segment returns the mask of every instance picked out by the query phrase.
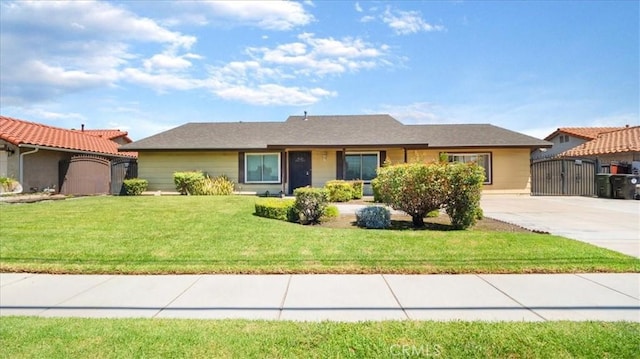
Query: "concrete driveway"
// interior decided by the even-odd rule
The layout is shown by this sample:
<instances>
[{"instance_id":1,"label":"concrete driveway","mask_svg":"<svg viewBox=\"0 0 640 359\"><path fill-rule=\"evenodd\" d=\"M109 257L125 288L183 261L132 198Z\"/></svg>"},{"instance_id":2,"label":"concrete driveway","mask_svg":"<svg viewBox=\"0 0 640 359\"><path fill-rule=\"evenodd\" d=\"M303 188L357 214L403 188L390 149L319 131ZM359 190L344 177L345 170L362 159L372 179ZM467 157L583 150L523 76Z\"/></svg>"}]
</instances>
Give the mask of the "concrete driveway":
<instances>
[{"instance_id":1,"label":"concrete driveway","mask_svg":"<svg viewBox=\"0 0 640 359\"><path fill-rule=\"evenodd\" d=\"M581 197L555 197L512 195L484 195L481 202L485 216L521 226L529 229L547 232L556 235L578 240L640 258L640 200L621 200Z\"/></svg>"}]
</instances>

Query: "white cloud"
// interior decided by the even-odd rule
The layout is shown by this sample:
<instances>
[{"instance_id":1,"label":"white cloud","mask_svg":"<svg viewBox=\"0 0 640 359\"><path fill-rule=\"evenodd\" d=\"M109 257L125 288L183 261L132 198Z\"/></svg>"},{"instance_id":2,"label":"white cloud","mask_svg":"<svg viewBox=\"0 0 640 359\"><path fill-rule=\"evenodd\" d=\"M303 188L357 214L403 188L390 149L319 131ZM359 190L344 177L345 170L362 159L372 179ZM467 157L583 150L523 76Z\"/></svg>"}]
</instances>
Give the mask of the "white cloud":
<instances>
[{"instance_id":1,"label":"white cloud","mask_svg":"<svg viewBox=\"0 0 640 359\"><path fill-rule=\"evenodd\" d=\"M178 70L187 67L187 61L197 55L179 53L189 50L196 41L195 37L168 30L149 18L141 17L115 5L96 1L66 2L47 1L43 2L4 2L0 4L0 18L2 22L0 64L3 80L0 84L3 104L17 104L48 100L70 92L115 85L127 75L122 69L137 66L136 61L141 55L130 51L134 44L145 43L165 48L157 55L149 57L147 67Z\"/></svg>"},{"instance_id":2,"label":"white cloud","mask_svg":"<svg viewBox=\"0 0 640 359\"><path fill-rule=\"evenodd\" d=\"M356 2L355 5L355 11L358 12L363 12L363 9L359 3L360 2Z\"/></svg>"},{"instance_id":3,"label":"white cloud","mask_svg":"<svg viewBox=\"0 0 640 359\"><path fill-rule=\"evenodd\" d=\"M319 88L309 89L294 87L286 87L275 84L263 84L251 88L244 86L233 86L213 91L222 99L233 100L252 104L269 105L309 105L317 102L322 98L335 96L336 93Z\"/></svg>"},{"instance_id":4,"label":"white cloud","mask_svg":"<svg viewBox=\"0 0 640 359\"><path fill-rule=\"evenodd\" d=\"M244 25L254 26L265 29L282 31L305 25L313 21L313 16L305 11L301 3L290 1L210 1L202 3L209 9L208 15L218 19L231 21L235 25L239 24Z\"/></svg>"},{"instance_id":5,"label":"white cloud","mask_svg":"<svg viewBox=\"0 0 640 359\"><path fill-rule=\"evenodd\" d=\"M361 17L360 22L366 23L367 22L371 22L375 20L377 18L374 16L368 15L364 15L366 16Z\"/></svg>"},{"instance_id":6,"label":"white cloud","mask_svg":"<svg viewBox=\"0 0 640 359\"><path fill-rule=\"evenodd\" d=\"M368 69L378 66L386 66L385 58L389 56L387 45L373 46L358 38L345 38L341 39L327 38L317 38L314 34L308 33L298 35L299 42L278 45L274 48L263 47L246 49L255 61L274 66L288 66L296 75L319 76L330 74L339 74L349 71L357 71L361 69Z\"/></svg>"},{"instance_id":7,"label":"white cloud","mask_svg":"<svg viewBox=\"0 0 640 359\"><path fill-rule=\"evenodd\" d=\"M392 10L391 8L387 8L382 16L382 21L395 31L397 34L404 35L421 32L441 31L445 28L440 25L433 25L425 21L419 11L410 11Z\"/></svg>"}]
</instances>

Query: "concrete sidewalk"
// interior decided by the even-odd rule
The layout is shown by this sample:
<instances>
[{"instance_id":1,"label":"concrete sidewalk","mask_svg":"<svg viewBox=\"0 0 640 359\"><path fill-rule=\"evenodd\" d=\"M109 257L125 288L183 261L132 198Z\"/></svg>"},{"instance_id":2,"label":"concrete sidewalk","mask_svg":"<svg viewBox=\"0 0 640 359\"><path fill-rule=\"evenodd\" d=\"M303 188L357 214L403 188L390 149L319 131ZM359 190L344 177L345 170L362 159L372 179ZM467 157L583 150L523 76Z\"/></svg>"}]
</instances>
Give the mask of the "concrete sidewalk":
<instances>
[{"instance_id":1,"label":"concrete sidewalk","mask_svg":"<svg viewBox=\"0 0 640 359\"><path fill-rule=\"evenodd\" d=\"M478 320L501 321L592 320L640 322L640 274L474 275L165 275L159 276L22 274L2 273L0 277L0 315L33 315L47 317L135 317L158 318L232 318L315 321L408 320Z\"/></svg>"},{"instance_id":2,"label":"concrete sidewalk","mask_svg":"<svg viewBox=\"0 0 640 359\"><path fill-rule=\"evenodd\" d=\"M557 197L512 195L487 195L482 197L481 205L485 216L521 226L533 230L542 231L588 243L640 258L640 201L634 200L623 200L583 197Z\"/></svg>"}]
</instances>

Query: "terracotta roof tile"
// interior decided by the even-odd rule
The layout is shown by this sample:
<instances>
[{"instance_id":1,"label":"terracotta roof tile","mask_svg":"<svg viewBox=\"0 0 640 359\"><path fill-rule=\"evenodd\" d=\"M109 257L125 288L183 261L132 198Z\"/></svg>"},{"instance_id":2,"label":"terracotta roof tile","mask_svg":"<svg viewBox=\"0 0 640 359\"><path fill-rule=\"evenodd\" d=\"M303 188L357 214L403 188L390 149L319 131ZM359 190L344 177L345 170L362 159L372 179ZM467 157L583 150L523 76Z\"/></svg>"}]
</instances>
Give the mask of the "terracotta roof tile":
<instances>
[{"instance_id":1,"label":"terracotta roof tile","mask_svg":"<svg viewBox=\"0 0 640 359\"><path fill-rule=\"evenodd\" d=\"M17 146L22 145L31 145L73 150L80 152L90 152L108 155L136 157L137 153L118 152L119 145L113 141L99 136L84 134L79 131L69 130L21 120L4 116L0 116L0 139L4 140Z\"/></svg>"},{"instance_id":2,"label":"terracotta roof tile","mask_svg":"<svg viewBox=\"0 0 640 359\"><path fill-rule=\"evenodd\" d=\"M128 136L128 132L119 130L107 129L87 129L83 130L72 130L74 131L86 134L105 138L111 140L113 140L117 138L124 137L126 142L128 143L132 142Z\"/></svg>"},{"instance_id":3,"label":"terracotta roof tile","mask_svg":"<svg viewBox=\"0 0 640 359\"><path fill-rule=\"evenodd\" d=\"M613 131L619 130L625 127L561 127L545 138L547 141L559 134L562 133L587 140L591 140L597 138L600 134Z\"/></svg>"},{"instance_id":4,"label":"terracotta roof tile","mask_svg":"<svg viewBox=\"0 0 640 359\"><path fill-rule=\"evenodd\" d=\"M600 155L628 152L640 152L640 126L635 126L601 134L596 139L586 142L581 145L559 154L562 157L574 157Z\"/></svg>"}]
</instances>

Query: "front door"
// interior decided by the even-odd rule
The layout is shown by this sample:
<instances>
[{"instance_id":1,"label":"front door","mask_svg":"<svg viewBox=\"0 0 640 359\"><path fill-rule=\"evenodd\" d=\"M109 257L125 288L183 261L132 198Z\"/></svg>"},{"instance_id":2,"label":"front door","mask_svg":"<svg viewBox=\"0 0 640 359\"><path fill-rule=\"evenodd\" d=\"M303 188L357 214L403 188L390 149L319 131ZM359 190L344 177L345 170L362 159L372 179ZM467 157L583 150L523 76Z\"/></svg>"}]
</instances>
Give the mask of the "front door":
<instances>
[{"instance_id":1,"label":"front door","mask_svg":"<svg viewBox=\"0 0 640 359\"><path fill-rule=\"evenodd\" d=\"M296 151L294 152L289 152L289 185L290 193L293 193L294 189L311 185L311 151Z\"/></svg>"}]
</instances>

